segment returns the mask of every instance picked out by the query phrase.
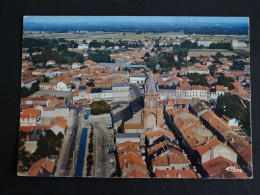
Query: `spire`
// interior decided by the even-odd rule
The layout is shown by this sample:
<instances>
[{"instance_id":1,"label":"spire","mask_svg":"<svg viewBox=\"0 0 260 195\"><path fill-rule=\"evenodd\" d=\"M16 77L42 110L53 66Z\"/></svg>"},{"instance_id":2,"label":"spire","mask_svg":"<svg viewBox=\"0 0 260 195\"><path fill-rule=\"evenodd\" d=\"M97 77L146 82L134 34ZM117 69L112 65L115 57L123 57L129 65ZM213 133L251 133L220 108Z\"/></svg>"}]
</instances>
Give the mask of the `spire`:
<instances>
[{"instance_id":1,"label":"spire","mask_svg":"<svg viewBox=\"0 0 260 195\"><path fill-rule=\"evenodd\" d=\"M149 94L156 94L157 93L154 81L153 74L152 72L150 78L149 76L149 81L146 93Z\"/></svg>"}]
</instances>

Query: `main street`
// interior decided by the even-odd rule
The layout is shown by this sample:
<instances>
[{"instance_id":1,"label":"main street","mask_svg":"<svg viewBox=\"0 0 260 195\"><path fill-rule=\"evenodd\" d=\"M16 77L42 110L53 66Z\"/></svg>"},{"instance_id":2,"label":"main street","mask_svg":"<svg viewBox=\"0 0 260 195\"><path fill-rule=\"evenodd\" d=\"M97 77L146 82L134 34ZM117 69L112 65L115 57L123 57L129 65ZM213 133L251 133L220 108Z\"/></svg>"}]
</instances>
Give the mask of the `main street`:
<instances>
[{"instance_id":1,"label":"main street","mask_svg":"<svg viewBox=\"0 0 260 195\"><path fill-rule=\"evenodd\" d=\"M114 154L112 153L108 154L108 149L107 144L113 144L113 135L112 130L108 130L107 127L108 124L111 124L111 119L110 114L106 114L104 115L96 116L90 115L90 118L82 123L83 125L90 124L88 125L93 125L94 129L94 148L93 159L94 161L92 169L92 176L95 177L108 177L112 174L114 165L112 161L113 158L114 160Z\"/></svg>"},{"instance_id":2,"label":"main street","mask_svg":"<svg viewBox=\"0 0 260 195\"><path fill-rule=\"evenodd\" d=\"M79 105L77 105L70 109L70 114L67 125L67 131L65 136L64 139L57 163L56 167L57 165L56 171L54 176L60 177L69 175L68 164L72 164L71 163L68 158L72 158L71 154L75 146L75 144L77 133L79 122L80 117L82 110L83 107Z\"/></svg>"}]
</instances>

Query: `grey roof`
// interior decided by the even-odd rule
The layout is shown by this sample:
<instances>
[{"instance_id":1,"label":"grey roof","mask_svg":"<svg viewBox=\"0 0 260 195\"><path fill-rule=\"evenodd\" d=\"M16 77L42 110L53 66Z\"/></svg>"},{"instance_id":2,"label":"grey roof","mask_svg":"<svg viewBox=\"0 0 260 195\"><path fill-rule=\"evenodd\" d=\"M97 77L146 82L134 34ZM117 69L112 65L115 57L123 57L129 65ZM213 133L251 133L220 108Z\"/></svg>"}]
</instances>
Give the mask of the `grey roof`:
<instances>
[{"instance_id":1,"label":"grey roof","mask_svg":"<svg viewBox=\"0 0 260 195\"><path fill-rule=\"evenodd\" d=\"M144 74L141 74L137 73L131 76L132 77L141 77L145 78L148 77Z\"/></svg>"},{"instance_id":2,"label":"grey roof","mask_svg":"<svg viewBox=\"0 0 260 195\"><path fill-rule=\"evenodd\" d=\"M140 137L140 133L116 133L115 136L117 138L139 138Z\"/></svg>"},{"instance_id":3,"label":"grey roof","mask_svg":"<svg viewBox=\"0 0 260 195\"><path fill-rule=\"evenodd\" d=\"M113 89L110 87L106 88L102 88L102 91L111 91Z\"/></svg>"},{"instance_id":4,"label":"grey roof","mask_svg":"<svg viewBox=\"0 0 260 195\"><path fill-rule=\"evenodd\" d=\"M173 85L171 86L158 85L159 89L163 90L161 89L170 90L171 89L172 90L176 90L176 86Z\"/></svg>"},{"instance_id":5,"label":"grey roof","mask_svg":"<svg viewBox=\"0 0 260 195\"><path fill-rule=\"evenodd\" d=\"M92 88L91 91L91 93L101 93L102 92L102 88Z\"/></svg>"},{"instance_id":6,"label":"grey roof","mask_svg":"<svg viewBox=\"0 0 260 195\"><path fill-rule=\"evenodd\" d=\"M79 90L86 90L86 86L79 86Z\"/></svg>"},{"instance_id":7,"label":"grey roof","mask_svg":"<svg viewBox=\"0 0 260 195\"><path fill-rule=\"evenodd\" d=\"M192 105L189 106L193 109L193 111L196 113L198 113L208 108L207 105L206 105L201 102L197 102L196 104Z\"/></svg>"},{"instance_id":8,"label":"grey roof","mask_svg":"<svg viewBox=\"0 0 260 195\"><path fill-rule=\"evenodd\" d=\"M126 82L115 82L117 83L112 83L112 87L125 87L130 85Z\"/></svg>"},{"instance_id":9,"label":"grey roof","mask_svg":"<svg viewBox=\"0 0 260 195\"><path fill-rule=\"evenodd\" d=\"M149 81L146 93L149 94L156 94L157 93L154 81L153 74L154 73L152 73L149 79Z\"/></svg>"}]
</instances>

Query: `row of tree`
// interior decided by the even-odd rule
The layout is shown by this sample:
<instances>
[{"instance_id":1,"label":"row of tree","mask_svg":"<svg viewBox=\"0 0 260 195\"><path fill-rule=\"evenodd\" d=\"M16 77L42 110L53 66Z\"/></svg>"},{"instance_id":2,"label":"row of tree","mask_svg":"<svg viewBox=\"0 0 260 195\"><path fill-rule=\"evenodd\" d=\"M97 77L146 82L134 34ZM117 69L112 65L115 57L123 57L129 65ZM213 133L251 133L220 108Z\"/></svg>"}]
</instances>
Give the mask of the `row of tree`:
<instances>
[{"instance_id":1,"label":"row of tree","mask_svg":"<svg viewBox=\"0 0 260 195\"><path fill-rule=\"evenodd\" d=\"M70 63L76 62L83 63L84 61L84 59L83 54L77 53L78 52L62 51L62 52L50 50L45 50L39 55L32 56L32 61L34 64L41 63L46 64L47 61L52 60L56 61L56 63Z\"/></svg>"}]
</instances>

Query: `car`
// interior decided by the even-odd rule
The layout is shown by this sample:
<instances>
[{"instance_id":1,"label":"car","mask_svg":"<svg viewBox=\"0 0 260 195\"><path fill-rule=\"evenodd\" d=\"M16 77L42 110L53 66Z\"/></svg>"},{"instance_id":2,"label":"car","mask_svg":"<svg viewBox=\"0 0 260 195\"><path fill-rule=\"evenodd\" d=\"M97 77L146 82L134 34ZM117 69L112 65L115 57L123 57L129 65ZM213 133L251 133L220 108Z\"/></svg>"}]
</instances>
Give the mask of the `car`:
<instances>
[{"instance_id":1,"label":"car","mask_svg":"<svg viewBox=\"0 0 260 195\"><path fill-rule=\"evenodd\" d=\"M69 135L72 135L72 132L70 132Z\"/></svg>"},{"instance_id":2,"label":"car","mask_svg":"<svg viewBox=\"0 0 260 195\"><path fill-rule=\"evenodd\" d=\"M111 163L115 161L115 159L110 159L109 162L111 162Z\"/></svg>"}]
</instances>

